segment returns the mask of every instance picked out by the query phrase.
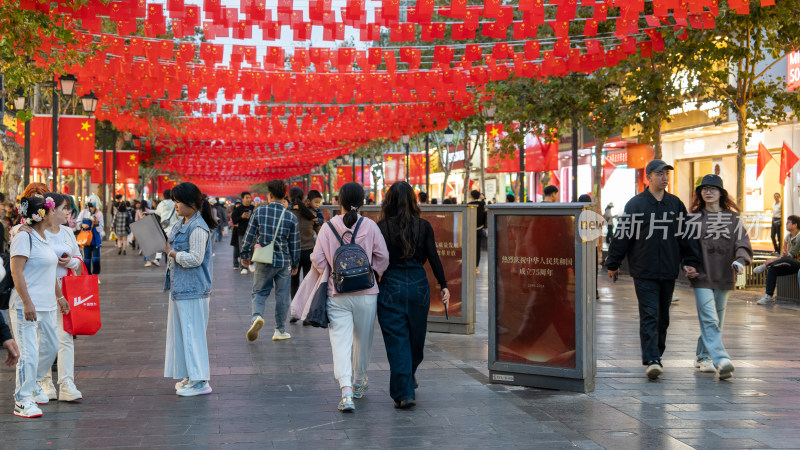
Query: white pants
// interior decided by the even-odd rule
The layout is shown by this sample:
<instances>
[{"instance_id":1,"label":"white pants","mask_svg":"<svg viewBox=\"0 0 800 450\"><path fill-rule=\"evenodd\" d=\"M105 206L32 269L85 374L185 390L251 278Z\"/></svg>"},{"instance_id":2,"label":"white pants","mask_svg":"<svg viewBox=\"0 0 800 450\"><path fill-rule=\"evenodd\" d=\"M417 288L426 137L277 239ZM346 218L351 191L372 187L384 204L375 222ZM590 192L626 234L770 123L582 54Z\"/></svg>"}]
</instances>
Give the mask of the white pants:
<instances>
[{"instance_id":1,"label":"white pants","mask_svg":"<svg viewBox=\"0 0 800 450\"><path fill-rule=\"evenodd\" d=\"M63 315L57 312L57 323L58 341L59 341L57 357L58 379L58 385L64 383L64 381L69 380L74 383L74 339L72 335L64 331L63 320ZM42 381L45 383L52 381L52 371L48 369L47 373Z\"/></svg>"},{"instance_id":2,"label":"white pants","mask_svg":"<svg viewBox=\"0 0 800 450\"><path fill-rule=\"evenodd\" d=\"M165 354L165 377L177 379L188 378L192 381L208 381L210 377L210 368L206 333L208 322L210 297L187 300L174 300L170 297L168 309L166 349Z\"/></svg>"},{"instance_id":3,"label":"white pants","mask_svg":"<svg viewBox=\"0 0 800 450\"><path fill-rule=\"evenodd\" d=\"M14 336L20 351L20 358L16 366L16 386L14 394L15 400L19 402L30 399L34 391L38 389L38 384L50 370L52 364L56 357L58 349L58 339L56 329L58 311L37 311L37 321L25 321L23 310L11 310L9 313L13 329Z\"/></svg>"},{"instance_id":4,"label":"white pants","mask_svg":"<svg viewBox=\"0 0 800 450\"><path fill-rule=\"evenodd\" d=\"M365 379L370 359L377 305L377 294L352 296L346 295L337 296L328 298L327 304L329 321L329 335L333 354L334 374L341 388L352 386L353 379L361 381Z\"/></svg>"}]
</instances>

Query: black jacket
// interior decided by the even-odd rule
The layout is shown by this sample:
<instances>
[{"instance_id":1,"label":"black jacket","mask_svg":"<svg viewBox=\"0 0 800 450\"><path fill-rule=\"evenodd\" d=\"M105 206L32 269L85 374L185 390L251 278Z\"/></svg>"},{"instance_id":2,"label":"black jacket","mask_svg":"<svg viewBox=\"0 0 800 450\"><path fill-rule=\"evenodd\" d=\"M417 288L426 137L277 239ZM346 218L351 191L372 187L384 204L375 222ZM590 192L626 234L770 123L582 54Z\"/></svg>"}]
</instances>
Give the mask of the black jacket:
<instances>
[{"instance_id":1,"label":"black jacket","mask_svg":"<svg viewBox=\"0 0 800 450\"><path fill-rule=\"evenodd\" d=\"M478 210L477 211L477 230L483 229L486 225L486 221L487 217L485 201L481 200L474 200L467 203L470 205L476 205Z\"/></svg>"},{"instance_id":2,"label":"black jacket","mask_svg":"<svg viewBox=\"0 0 800 450\"><path fill-rule=\"evenodd\" d=\"M0 344L1 344L7 340L12 339L12 335L9 328L5 322L2 315L0 315Z\"/></svg>"},{"instance_id":3,"label":"black jacket","mask_svg":"<svg viewBox=\"0 0 800 450\"><path fill-rule=\"evenodd\" d=\"M696 240L678 235L681 228L687 229L680 218L688 219L687 210L678 197L665 192L661 201L657 201L647 188L642 193L635 196L627 203L624 209L625 214L618 219L616 232L609 248L607 266L609 270L617 270L627 255L631 277L636 278L666 280L677 279L682 264L697 268L700 264L700 251Z\"/></svg>"}]
</instances>

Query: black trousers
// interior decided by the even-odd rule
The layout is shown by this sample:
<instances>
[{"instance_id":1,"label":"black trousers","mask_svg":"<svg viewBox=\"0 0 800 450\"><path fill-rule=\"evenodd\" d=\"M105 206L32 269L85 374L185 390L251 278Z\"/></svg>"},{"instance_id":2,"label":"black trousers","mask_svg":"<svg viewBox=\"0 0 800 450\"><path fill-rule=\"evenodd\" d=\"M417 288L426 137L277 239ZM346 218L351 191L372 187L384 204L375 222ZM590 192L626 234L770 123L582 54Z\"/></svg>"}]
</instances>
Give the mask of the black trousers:
<instances>
[{"instance_id":1,"label":"black trousers","mask_svg":"<svg viewBox=\"0 0 800 450\"><path fill-rule=\"evenodd\" d=\"M777 277L794 274L800 272L800 260L793 257L782 257L777 260L768 266L767 274L766 287L765 293L770 296L774 295L777 281Z\"/></svg>"},{"instance_id":2,"label":"black trousers","mask_svg":"<svg viewBox=\"0 0 800 450\"><path fill-rule=\"evenodd\" d=\"M302 277L306 277L311 269L311 263L310 256L314 249L309 249L307 250L301 250L300 254L300 258L299 269L297 274L291 276L291 296L293 300L301 282L301 277L300 273L302 270Z\"/></svg>"},{"instance_id":3,"label":"black trousers","mask_svg":"<svg viewBox=\"0 0 800 450\"><path fill-rule=\"evenodd\" d=\"M642 360L644 365L654 361L660 361L664 352L669 322L669 310L676 280L665 280L634 278L634 284L639 306L640 326L639 330L642 353Z\"/></svg>"},{"instance_id":4,"label":"black trousers","mask_svg":"<svg viewBox=\"0 0 800 450\"><path fill-rule=\"evenodd\" d=\"M479 267L481 255L481 250L484 230L482 229L478 229L476 235L476 268Z\"/></svg>"},{"instance_id":5,"label":"black trousers","mask_svg":"<svg viewBox=\"0 0 800 450\"><path fill-rule=\"evenodd\" d=\"M771 239L774 249L776 253L780 253L782 244L781 225L781 221L773 221L771 225Z\"/></svg>"}]
</instances>

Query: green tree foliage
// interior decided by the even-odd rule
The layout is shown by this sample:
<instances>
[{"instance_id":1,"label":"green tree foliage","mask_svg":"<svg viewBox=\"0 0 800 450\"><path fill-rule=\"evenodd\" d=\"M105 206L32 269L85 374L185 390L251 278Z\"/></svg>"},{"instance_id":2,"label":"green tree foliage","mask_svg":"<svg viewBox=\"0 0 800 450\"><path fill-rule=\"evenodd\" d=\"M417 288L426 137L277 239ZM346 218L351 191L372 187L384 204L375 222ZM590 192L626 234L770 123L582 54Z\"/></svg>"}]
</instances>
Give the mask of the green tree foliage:
<instances>
[{"instance_id":1,"label":"green tree foliage","mask_svg":"<svg viewBox=\"0 0 800 450\"><path fill-rule=\"evenodd\" d=\"M747 141L754 130L760 130L785 120L792 109L796 116L800 110L800 100L797 93L786 93L785 77L774 74L773 68L785 58L787 54L800 46L800 3L794 0L777 0L774 6L760 7L758 2L751 2L749 14L739 14L728 9L726 2L720 2L720 14L716 21L716 30L700 30L690 33L685 58L693 76L697 81L697 91L701 98L720 100L724 108L730 108L737 117L737 200L741 206L744 199L745 160Z\"/></svg>"}]
</instances>

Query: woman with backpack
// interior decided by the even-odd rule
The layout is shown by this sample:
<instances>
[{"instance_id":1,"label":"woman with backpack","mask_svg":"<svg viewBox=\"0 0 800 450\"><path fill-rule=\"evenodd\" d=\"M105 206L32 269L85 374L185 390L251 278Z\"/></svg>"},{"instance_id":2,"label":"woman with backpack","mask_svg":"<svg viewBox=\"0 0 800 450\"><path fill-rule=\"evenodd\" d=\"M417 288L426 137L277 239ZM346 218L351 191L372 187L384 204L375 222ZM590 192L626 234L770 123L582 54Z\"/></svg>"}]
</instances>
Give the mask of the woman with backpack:
<instances>
[{"instance_id":1,"label":"woman with backpack","mask_svg":"<svg viewBox=\"0 0 800 450\"><path fill-rule=\"evenodd\" d=\"M208 323L211 286L213 273L211 231L218 225L211 215L210 205L196 185L184 181L171 190L177 214L181 219L172 227L167 246L164 250L168 261L164 290L170 292L168 310L167 335L164 376L180 380L175 386L177 396L193 396L209 394L213 391L209 383L210 369L206 331Z\"/></svg>"},{"instance_id":2,"label":"woman with backpack","mask_svg":"<svg viewBox=\"0 0 800 450\"><path fill-rule=\"evenodd\" d=\"M10 254L11 258L10 267L14 285L11 295L9 314L15 339L20 349L20 358L16 367L16 381L14 414L25 418L40 417L43 411L36 405L49 403L48 395L43 392L40 383L55 359L58 350L57 321L58 309L65 315L70 309L62 294L56 280L58 257L48 244L45 231L51 224L54 216L55 202L51 197L23 197L20 202L20 213L25 224L33 229L32 233L18 232L12 239Z\"/></svg>"},{"instance_id":3,"label":"woman with backpack","mask_svg":"<svg viewBox=\"0 0 800 450\"><path fill-rule=\"evenodd\" d=\"M358 214L358 209L364 204L365 196L363 187L357 183L352 182L344 184L339 192L341 214L333 217L319 232L317 241L311 256L312 265L322 274L326 267L331 267L331 275L328 281L328 295L327 306L329 321L329 335L333 354L334 374L340 386L342 398L338 406L339 411L348 412L356 410L353 398L362 398L368 388L367 369L370 359L377 303L378 289L373 273L380 277L388 266L389 256L383 236L375 222ZM340 269L352 270L358 274L348 278L345 283L337 283Z\"/></svg>"},{"instance_id":4,"label":"woman with backpack","mask_svg":"<svg viewBox=\"0 0 800 450\"><path fill-rule=\"evenodd\" d=\"M380 290L377 313L382 332L390 366L390 393L396 408L407 408L415 406L416 370L422 361L430 302L430 286L423 264L428 261L440 286L442 300L446 308L450 296L443 269L436 248L433 230L429 222L421 218L421 214L413 188L406 182L395 182L389 189L382 206L381 217L378 225L389 250L389 266L380 280Z\"/></svg>"}]
</instances>

